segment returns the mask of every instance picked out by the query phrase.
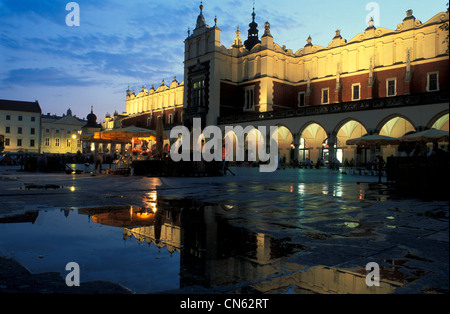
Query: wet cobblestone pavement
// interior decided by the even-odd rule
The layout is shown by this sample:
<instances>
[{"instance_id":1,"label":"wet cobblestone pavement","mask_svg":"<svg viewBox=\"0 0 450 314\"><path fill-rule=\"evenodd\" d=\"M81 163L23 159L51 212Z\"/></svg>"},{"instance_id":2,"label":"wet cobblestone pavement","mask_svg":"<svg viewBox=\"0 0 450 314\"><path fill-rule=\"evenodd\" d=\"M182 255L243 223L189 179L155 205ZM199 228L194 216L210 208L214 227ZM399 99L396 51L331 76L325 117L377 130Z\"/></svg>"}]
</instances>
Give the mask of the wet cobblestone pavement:
<instances>
[{"instance_id":1,"label":"wet cobblestone pavement","mask_svg":"<svg viewBox=\"0 0 450 314\"><path fill-rule=\"evenodd\" d=\"M259 173L257 168L232 168L237 176L172 178L77 174L73 175L24 173L0 167L0 230L3 234L0 244L1 267L0 278L0 292L72 293L64 284L64 268L41 266L53 256L65 254L61 249L44 254L45 247L35 242L36 249L20 249L28 242L39 241L39 237L27 238L26 222L12 223L18 217L25 219L34 212L38 212L33 228L40 227L57 238L56 227L46 227L43 222L55 220L54 224L70 228L70 220L82 215L83 223L89 219L100 225L113 225L112 218L123 222L125 218L119 218L119 207L129 213L137 209L157 209L151 223L114 226L110 233L149 248L143 254L150 261L172 273L173 285L134 285L143 275L162 282L168 279L160 274L144 272L146 260L128 258L138 279L112 277L106 273L88 284L82 283L80 293L269 293L449 293L449 200L425 201L397 196L389 185L377 185L378 177L342 175L326 169L286 169L271 173ZM371 262L379 263L381 285L369 287L365 281L367 273L365 266ZM69 247L82 239L84 235L74 236L64 243ZM95 257L80 251L87 263L95 263ZM67 219L51 218L54 212L66 213ZM95 232L90 240L103 236L104 227ZM114 264L118 256L101 257ZM33 280L48 273L51 280ZM171 239L163 233L171 229ZM14 268L18 276L10 276Z\"/></svg>"}]
</instances>

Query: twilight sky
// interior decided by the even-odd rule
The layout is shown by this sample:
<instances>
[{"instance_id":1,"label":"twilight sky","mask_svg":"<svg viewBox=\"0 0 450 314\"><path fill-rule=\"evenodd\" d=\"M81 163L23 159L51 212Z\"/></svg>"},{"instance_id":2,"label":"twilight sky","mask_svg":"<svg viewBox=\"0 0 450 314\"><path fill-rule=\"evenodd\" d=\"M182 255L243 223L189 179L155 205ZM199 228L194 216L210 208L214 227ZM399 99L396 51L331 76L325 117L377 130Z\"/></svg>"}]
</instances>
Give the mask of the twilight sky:
<instances>
[{"instance_id":1,"label":"twilight sky","mask_svg":"<svg viewBox=\"0 0 450 314\"><path fill-rule=\"evenodd\" d=\"M43 112L61 115L69 108L79 117L85 117L93 106L99 122L104 120L105 113L125 112L125 94L127 87L139 91L143 85L159 87L163 79L170 84L175 75L180 83L183 79L184 42L188 28L194 29L199 10L200 0L74 0L79 6L79 26L69 27L66 23L66 15L74 13L73 9L65 10L70 0L0 0L0 99L39 101ZM376 26L395 30L405 16L408 9L413 9L415 18L424 23L438 13L446 11L448 0L404 0L394 1L328 0L316 1L294 0L255 0L256 20L261 37L264 31L264 21L270 21L273 41L295 52L306 44L307 36L311 35L313 44L327 46L334 36L336 29L340 29L342 37L349 41L367 27L366 20L368 15L374 16ZM221 44L228 48L232 44L237 26L240 25L241 37L245 41L252 11L253 0L203 0L206 23L213 27L215 15L218 20L217 24L221 30Z\"/></svg>"}]
</instances>

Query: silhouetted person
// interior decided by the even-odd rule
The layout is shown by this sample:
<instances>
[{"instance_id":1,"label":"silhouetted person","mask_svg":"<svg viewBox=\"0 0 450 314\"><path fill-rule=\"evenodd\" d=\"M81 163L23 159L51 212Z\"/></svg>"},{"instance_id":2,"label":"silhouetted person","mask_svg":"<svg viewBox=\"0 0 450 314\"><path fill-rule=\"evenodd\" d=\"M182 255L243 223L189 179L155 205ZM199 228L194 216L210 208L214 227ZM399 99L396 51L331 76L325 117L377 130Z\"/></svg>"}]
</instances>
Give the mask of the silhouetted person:
<instances>
[{"instance_id":1,"label":"silhouetted person","mask_svg":"<svg viewBox=\"0 0 450 314\"><path fill-rule=\"evenodd\" d=\"M97 171L98 166L99 168L99 172L100 174L102 170L103 156L102 158L101 154L97 154L95 158L95 168L94 173L98 172Z\"/></svg>"}]
</instances>

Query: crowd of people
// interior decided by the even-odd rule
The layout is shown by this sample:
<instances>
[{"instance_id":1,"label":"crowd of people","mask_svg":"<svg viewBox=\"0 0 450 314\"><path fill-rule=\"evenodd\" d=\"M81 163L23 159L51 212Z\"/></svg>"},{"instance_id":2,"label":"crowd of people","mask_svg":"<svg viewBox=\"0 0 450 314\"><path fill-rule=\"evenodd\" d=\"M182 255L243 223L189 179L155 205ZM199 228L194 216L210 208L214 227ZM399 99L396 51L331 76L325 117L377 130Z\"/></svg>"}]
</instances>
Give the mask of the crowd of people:
<instances>
[{"instance_id":1,"label":"crowd of people","mask_svg":"<svg viewBox=\"0 0 450 314\"><path fill-rule=\"evenodd\" d=\"M150 154L143 155L132 151L121 154L115 153L113 154L109 153L103 154L99 153L83 154L79 152L76 154L47 154L35 155L20 153L8 153L4 152L0 154L0 165L26 166L29 159L33 158L37 158L37 167L42 170L46 168L51 158L51 164L63 167L68 164L83 164L86 166L85 171L93 165L93 174L104 171L108 172L114 169L130 169L134 159L153 159L156 157ZM319 158L315 163L309 158L300 161L296 159L291 159L288 163L285 156L279 156L278 165L277 169L284 169L288 167L294 168L315 169L320 169L325 167L334 171L342 170L342 173L354 173L364 171L380 173L386 169L386 162L381 155L376 155L374 159L370 160L363 164L355 162L353 158L350 160L346 159L342 162L335 158L329 161ZM398 157L403 157L407 156L412 157L425 156L429 157L438 156L444 156L450 154L434 142L431 147L419 142L407 145L399 148ZM222 172L230 172L229 165L244 166L257 166L259 162L238 162L228 163L223 163ZM168 152L164 152L164 156L160 156L157 158L169 158Z\"/></svg>"}]
</instances>

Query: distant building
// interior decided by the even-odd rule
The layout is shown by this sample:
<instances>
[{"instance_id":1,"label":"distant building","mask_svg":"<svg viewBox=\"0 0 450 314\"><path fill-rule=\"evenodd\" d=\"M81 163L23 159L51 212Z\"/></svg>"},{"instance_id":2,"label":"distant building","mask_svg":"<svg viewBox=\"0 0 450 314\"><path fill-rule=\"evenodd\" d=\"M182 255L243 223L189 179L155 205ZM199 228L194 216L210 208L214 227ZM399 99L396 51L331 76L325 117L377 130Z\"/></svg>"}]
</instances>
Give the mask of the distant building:
<instances>
[{"instance_id":1,"label":"distant building","mask_svg":"<svg viewBox=\"0 0 450 314\"><path fill-rule=\"evenodd\" d=\"M174 76L173 80L168 87L163 79L161 86L155 89L153 84L149 91L144 85L138 94L128 88L126 98L126 116L122 120L122 126L126 127L132 125L139 127L156 130L156 123L159 116L163 117L163 123L167 128L182 123L183 103L184 82L179 83Z\"/></svg>"},{"instance_id":2,"label":"distant building","mask_svg":"<svg viewBox=\"0 0 450 314\"><path fill-rule=\"evenodd\" d=\"M82 144L81 137L82 127L86 124L86 120L78 118L72 115L72 111L68 109L65 115L61 116L46 114L48 115L42 115L41 120L41 139L40 144L42 153L52 153L57 154L76 153L82 150Z\"/></svg>"},{"instance_id":3,"label":"distant building","mask_svg":"<svg viewBox=\"0 0 450 314\"><path fill-rule=\"evenodd\" d=\"M115 128L120 128L122 125L122 120L125 116L126 118L126 114L119 114L116 110L112 116L108 113L106 114L104 122L101 122L102 130L111 130Z\"/></svg>"},{"instance_id":4,"label":"distant building","mask_svg":"<svg viewBox=\"0 0 450 314\"><path fill-rule=\"evenodd\" d=\"M4 136L4 152L8 152L13 153L17 152L32 153L40 153L40 134L41 108L38 101L32 102L8 100L0 100L0 134Z\"/></svg>"},{"instance_id":5,"label":"distant building","mask_svg":"<svg viewBox=\"0 0 450 314\"><path fill-rule=\"evenodd\" d=\"M98 146L99 144L92 141L94 137L95 132L99 132L102 128L101 124L97 123L97 116L93 113L93 108L91 105L91 112L87 116L87 123L84 124L81 129L82 151L82 153L87 153L98 152Z\"/></svg>"}]
</instances>

